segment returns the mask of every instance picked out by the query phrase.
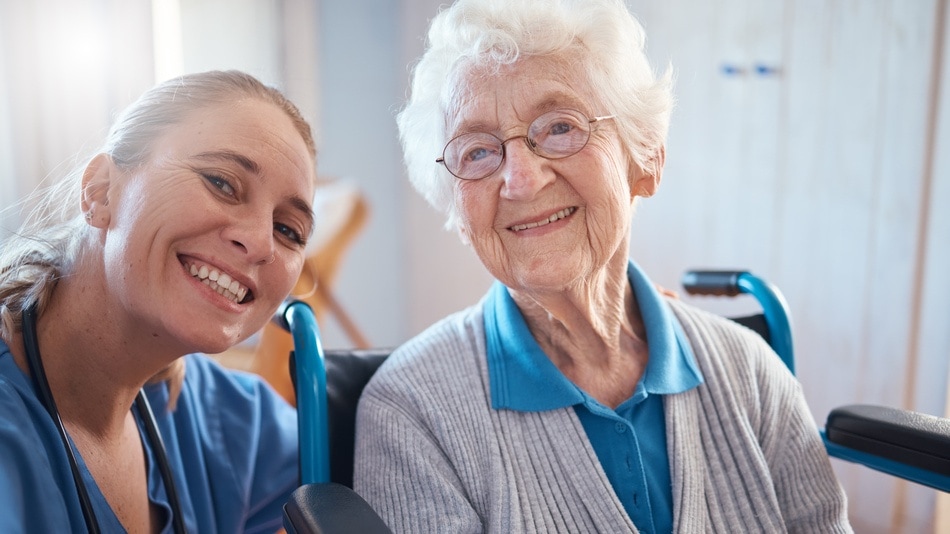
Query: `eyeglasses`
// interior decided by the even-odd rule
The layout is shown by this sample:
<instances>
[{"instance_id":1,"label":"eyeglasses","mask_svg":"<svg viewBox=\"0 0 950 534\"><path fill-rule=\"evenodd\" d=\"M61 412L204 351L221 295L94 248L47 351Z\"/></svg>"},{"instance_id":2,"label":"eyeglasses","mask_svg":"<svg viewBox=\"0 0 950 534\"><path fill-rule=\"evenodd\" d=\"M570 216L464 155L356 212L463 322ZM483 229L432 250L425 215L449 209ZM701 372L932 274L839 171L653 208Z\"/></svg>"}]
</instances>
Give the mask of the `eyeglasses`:
<instances>
[{"instance_id":1,"label":"eyeglasses","mask_svg":"<svg viewBox=\"0 0 950 534\"><path fill-rule=\"evenodd\" d=\"M436 159L436 163L442 163L450 173L462 180L478 180L489 176L500 168L505 158L505 143L515 139L523 139L530 150L537 155L547 159L562 159L578 153L588 143L594 122L615 118L614 115L594 117L590 119L578 110L562 109L545 113L535 119L530 124L526 135L516 136L503 140L489 133L483 132L464 133L454 138L447 143L440 158Z\"/></svg>"}]
</instances>

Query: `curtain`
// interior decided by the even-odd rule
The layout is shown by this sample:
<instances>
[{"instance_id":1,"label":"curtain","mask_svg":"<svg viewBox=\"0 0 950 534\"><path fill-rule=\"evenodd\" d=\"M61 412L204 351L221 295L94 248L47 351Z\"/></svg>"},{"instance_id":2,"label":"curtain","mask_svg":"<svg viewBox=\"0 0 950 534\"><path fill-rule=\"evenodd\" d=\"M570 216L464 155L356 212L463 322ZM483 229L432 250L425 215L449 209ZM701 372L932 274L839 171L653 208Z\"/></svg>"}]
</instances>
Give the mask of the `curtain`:
<instances>
[{"instance_id":1,"label":"curtain","mask_svg":"<svg viewBox=\"0 0 950 534\"><path fill-rule=\"evenodd\" d=\"M20 218L18 209L9 207L27 195L47 178L54 180L68 172L76 160L87 156L99 146L115 113L154 82L151 13L151 3L142 1L100 0L37 0L30 2L4 2L0 8L0 151L3 157L0 169L2 222L6 231L13 228Z\"/></svg>"}]
</instances>

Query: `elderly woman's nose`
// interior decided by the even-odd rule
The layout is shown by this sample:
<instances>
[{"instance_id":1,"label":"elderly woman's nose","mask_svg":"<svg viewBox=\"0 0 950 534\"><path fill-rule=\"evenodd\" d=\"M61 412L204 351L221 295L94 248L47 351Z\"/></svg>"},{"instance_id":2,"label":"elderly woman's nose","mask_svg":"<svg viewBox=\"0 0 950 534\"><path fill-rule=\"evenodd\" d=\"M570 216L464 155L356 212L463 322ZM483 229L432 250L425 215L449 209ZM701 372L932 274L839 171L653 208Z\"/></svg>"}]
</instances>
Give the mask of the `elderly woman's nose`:
<instances>
[{"instance_id":1,"label":"elderly woman's nose","mask_svg":"<svg viewBox=\"0 0 950 534\"><path fill-rule=\"evenodd\" d=\"M504 180L502 195L506 198L513 200L530 200L553 179L553 173L544 171L543 164L546 160L532 151L526 143L515 140L507 144L505 158L502 167L502 176Z\"/></svg>"},{"instance_id":2,"label":"elderly woman's nose","mask_svg":"<svg viewBox=\"0 0 950 534\"><path fill-rule=\"evenodd\" d=\"M258 215L247 215L236 219L224 229L223 237L229 241L245 255L249 263L268 263L273 260L276 249L273 222L270 216Z\"/></svg>"}]
</instances>

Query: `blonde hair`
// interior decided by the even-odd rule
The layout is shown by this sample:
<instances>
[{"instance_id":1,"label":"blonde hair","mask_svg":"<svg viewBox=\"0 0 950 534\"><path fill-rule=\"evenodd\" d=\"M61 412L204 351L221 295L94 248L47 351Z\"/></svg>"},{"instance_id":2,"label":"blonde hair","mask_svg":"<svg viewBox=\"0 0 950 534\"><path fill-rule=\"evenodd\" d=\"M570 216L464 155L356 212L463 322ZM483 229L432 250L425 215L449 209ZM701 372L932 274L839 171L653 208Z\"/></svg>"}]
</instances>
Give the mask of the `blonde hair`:
<instances>
[{"instance_id":1,"label":"blonde hair","mask_svg":"<svg viewBox=\"0 0 950 534\"><path fill-rule=\"evenodd\" d=\"M80 183L88 158L59 182L34 194L39 201L19 230L6 240L0 250L0 337L9 340L22 329L22 311L35 305L38 315L42 315L59 280L70 273L78 256L83 237L88 228L80 212ZM190 111L243 98L254 98L275 104L286 113L305 142L311 156L315 157L315 146L310 126L295 105L276 89L265 85L251 75L238 71L212 71L185 75L160 83L146 92L120 114L114 123L102 148L95 153L107 153L120 168L132 169L148 160L153 142L183 120ZM184 378L184 361L178 359L154 377L152 381L168 381L170 390L170 410L174 406Z\"/></svg>"}]
</instances>

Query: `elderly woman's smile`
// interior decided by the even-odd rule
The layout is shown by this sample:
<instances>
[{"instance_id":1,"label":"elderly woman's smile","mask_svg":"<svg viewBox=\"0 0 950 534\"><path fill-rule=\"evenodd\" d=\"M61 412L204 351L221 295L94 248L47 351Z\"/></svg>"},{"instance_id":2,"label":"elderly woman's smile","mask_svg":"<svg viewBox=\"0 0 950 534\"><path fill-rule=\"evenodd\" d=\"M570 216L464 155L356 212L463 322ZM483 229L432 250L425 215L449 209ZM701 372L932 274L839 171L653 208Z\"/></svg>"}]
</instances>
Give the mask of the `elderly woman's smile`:
<instances>
[{"instance_id":1,"label":"elderly woman's smile","mask_svg":"<svg viewBox=\"0 0 950 534\"><path fill-rule=\"evenodd\" d=\"M577 207L569 207L558 211L550 216L546 216L532 222L515 224L509 227L509 229L517 233L524 235L524 231L536 228L543 227L555 222L565 219L571 215L576 211Z\"/></svg>"}]
</instances>

